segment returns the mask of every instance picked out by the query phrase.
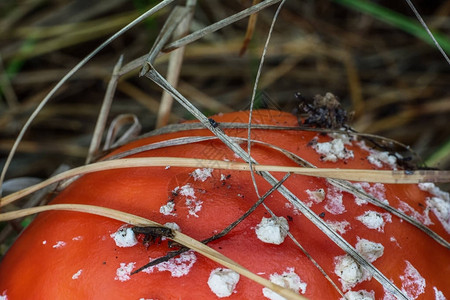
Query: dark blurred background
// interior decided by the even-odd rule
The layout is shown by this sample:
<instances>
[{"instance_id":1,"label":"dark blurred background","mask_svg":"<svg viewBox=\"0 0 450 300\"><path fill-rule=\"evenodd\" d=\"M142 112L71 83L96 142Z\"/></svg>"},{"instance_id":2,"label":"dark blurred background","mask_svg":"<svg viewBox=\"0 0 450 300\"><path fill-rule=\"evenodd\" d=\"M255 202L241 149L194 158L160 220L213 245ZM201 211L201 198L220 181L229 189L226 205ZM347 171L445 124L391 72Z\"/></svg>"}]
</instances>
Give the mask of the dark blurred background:
<instances>
[{"instance_id":1,"label":"dark blurred background","mask_svg":"<svg viewBox=\"0 0 450 300\"><path fill-rule=\"evenodd\" d=\"M410 146L423 157L430 167L450 169L450 68L436 47L396 26L348 5L348 1L307 0L303 1L288 0L277 20L259 85L261 90L257 106L296 112L299 102L293 95L298 91L306 98L331 92L339 97L344 107L355 112L352 126L359 131L390 137ZM90 1L32 0L28 1L2 0L0 6L1 97L0 102L0 166L2 166L15 138L32 111L54 85L87 54L107 38L158 1L132 0ZM103 50L67 83L41 112L28 131L7 174L8 178L23 176L47 177L62 163L77 166L83 164L107 84L119 56L124 53L124 64L149 51L170 10L165 8L155 16L136 26ZM245 54L239 56L249 19L242 20L187 46L178 90L207 114L248 108L254 81L262 49L276 8L275 4L259 13L253 37ZM136 70L122 77L118 85L109 119L124 113L134 113L142 123L144 132L154 130L161 90L147 78L139 78ZM252 5L250 1L220 1L204 0L197 3L192 29L197 30ZM431 28L439 32L448 44L450 28L450 0L442 1L414 1L418 10ZM403 15L413 23L418 23L404 0L369 2ZM175 103L170 123L192 118L183 108ZM167 68L168 54L157 59L156 67L164 75Z\"/></svg>"}]
</instances>

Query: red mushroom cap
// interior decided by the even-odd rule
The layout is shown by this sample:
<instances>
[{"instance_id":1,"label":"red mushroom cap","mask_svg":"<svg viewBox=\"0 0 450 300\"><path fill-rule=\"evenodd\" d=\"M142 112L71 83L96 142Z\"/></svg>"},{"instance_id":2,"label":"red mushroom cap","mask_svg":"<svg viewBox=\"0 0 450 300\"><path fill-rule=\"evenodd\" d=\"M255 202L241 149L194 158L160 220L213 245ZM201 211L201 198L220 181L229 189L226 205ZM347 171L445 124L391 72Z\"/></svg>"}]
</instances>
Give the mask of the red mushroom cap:
<instances>
[{"instance_id":1,"label":"red mushroom cap","mask_svg":"<svg viewBox=\"0 0 450 300\"><path fill-rule=\"evenodd\" d=\"M129 226L115 220L80 212L53 211L40 214L15 242L0 264L0 294L11 299L212 299L222 296L231 299L265 299L262 286L242 276L238 277L218 264L193 251L188 251L168 261L131 276L131 272L172 250L165 241L144 245L141 236L135 237ZM203 240L222 230L248 210L258 199L249 172L168 166L109 170L84 175L58 194L51 204L70 203L95 205L116 209L150 219L162 224L176 223L182 232L198 240ZM450 251L408 222L331 185L326 179L292 174L283 184L341 235L411 299L443 299L450 296ZM208 245L257 274L281 284L291 282L297 292L310 299L339 299L341 295L290 238L277 235L277 227L264 207L260 206L228 234ZM274 192L264 202L288 227L291 233L337 285L351 299L361 299L365 295L374 299L391 299L383 287L295 208L278 192ZM309 131L252 129L252 138L291 151L318 167L364 169L389 169L389 155L370 150L360 142ZM450 205L446 193L439 192L432 184L405 184L355 183L368 193L415 218L447 240L449 236ZM181 157L241 161L219 139L143 151L130 157ZM253 143L251 154L260 164L292 166L299 166L280 152L263 144ZM182 131L144 138L117 149L112 155L141 146L184 136L213 136L207 129ZM253 113L253 123L297 127L297 118L291 114L269 110L260 110ZM213 116L215 122L248 122L248 111ZM247 138L247 129L223 129L230 136ZM272 187L259 176L255 175L260 195ZM280 180L284 174L272 173Z\"/></svg>"}]
</instances>

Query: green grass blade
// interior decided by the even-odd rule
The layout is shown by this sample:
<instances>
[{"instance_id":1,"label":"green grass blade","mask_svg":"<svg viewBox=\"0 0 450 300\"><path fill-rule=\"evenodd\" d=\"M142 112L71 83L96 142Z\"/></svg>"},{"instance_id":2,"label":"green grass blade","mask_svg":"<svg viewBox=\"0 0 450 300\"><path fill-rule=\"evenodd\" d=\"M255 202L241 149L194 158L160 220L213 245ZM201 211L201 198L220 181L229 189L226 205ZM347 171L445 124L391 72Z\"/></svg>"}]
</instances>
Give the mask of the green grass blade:
<instances>
[{"instance_id":1,"label":"green grass blade","mask_svg":"<svg viewBox=\"0 0 450 300\"><path fill-rule=\"evenodd\" d=\"M439 163L449 159L450 155L450 139L449 139L436 151L426 159L425 164L428 166L434 167L438 167Z\"/></svg>"},{"instance_id":2,"label":"green grass blade","mask_svg":"<svg viewBox=\"0 0 450 300\"><path fill-rule=\"evenodd\" d=\"M389 9L378 5L372 2L359 0L333 0L335 2L352 9L361 12L368 14L382 21L398 28L413 35L434 46L434 43L426 31L418 22L411 18L405 16ZM450 53L450 39L440 33L433 31L433 35L445 52Z\"/></svg>"}]
</instances>

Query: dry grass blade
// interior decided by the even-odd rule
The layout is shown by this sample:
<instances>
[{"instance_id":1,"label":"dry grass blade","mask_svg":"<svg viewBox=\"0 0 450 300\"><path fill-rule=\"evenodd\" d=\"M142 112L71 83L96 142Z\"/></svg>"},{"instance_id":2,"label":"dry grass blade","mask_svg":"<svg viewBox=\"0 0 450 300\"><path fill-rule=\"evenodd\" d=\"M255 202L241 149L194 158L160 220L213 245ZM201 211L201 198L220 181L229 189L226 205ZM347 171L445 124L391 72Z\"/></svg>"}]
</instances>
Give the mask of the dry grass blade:
<instances>
[{"instance_id":1,"label":"dry grass blade","mask_svg":"<svg viewBox=\"0 0 450 300\"><path fill-rule=\"evenodd\" d=\"M111 149L122 145L136 138L139 134L142 128L142 127L137 117L133 114L121 114L115 118L111 123L106 135L106 137L103 149L106 151ZM130 125L127 130L119 135L119 132L128 125Z\"/></svg>"},{"instance_id":2,"label":"dry grass blade","mask_svg":"<svg viewBox=\"0 0 450 300\"><path fill-rule=\"evenodd\" d=\"M247 141L247 151L246 155L250 158L247 160L251 173L252 182L254 186L256 194L260 197L258 188L255 177L254 170L251 165L255 162L251 158L251 147L252 145L250 141L251 139L251 132L252 118L255 99L257 92L259 81L264 63L267 51L272 34L277 18L286 0L282 0L279 5L272 20L271 25L269 29L262 53L257 72L250 102L250 107L249 111L250 113L248 118ZM265 210L268 210L267 206Z\"/></svg>"},{"instance_id":3,"label":"dry grass blade","mask_svg":"<svg viewBox=\"0 0 450 300\"><path fill-rule=\"evenodd\" d=\"M251 124L251 129L278 130L303 131L311 131L321 133L336 133L365 138L372 140L379 141L383 143L397 146L405 150L409 151L412 155L417 156L417 154L408 146L395 140L377 135L352 131L341 130L321 128L316 128L304 126L283 126L277 125L255 124ZM204 125L200 123L184 123L180 124L170 124L165 127L155 130L142 136L144 137L157 135L174 132L181 131L204 129ZM240 123L236 122L232 123L225 122L220 124L220 128L235 129L248 129L248 123Z\"/></svg>"},{"instance_id":4,"label":"dry grass blade","mask_svg":"<svg viewBox=\"0 0 450 300\"><path fill-rule=\"evenodd\" d=\"M178 146L188 144L200 142L217 139L217 137L213 136L208 137L202 136L186 136L188 137L183 137L165 140L166 141L157 142L145 145L116 154L115 154L104 160L110 160L122 158L139 153L146 151L157 149L174 146Z\"/></svg>"},{"instance_id":5,"label":"dry grass blade","mask_svg":"<svg viewBox=\"0 0 450 300\"><path fill-rule=\"evenodd\" d=\"M98 215L121 221L125 223L140 227L151 226L158 226L162 227L162 225L156 222L134 215L120 211L103 207L89 205L73 204L56 204L19 210L0 214L0 222L11 220L42 212L56 210L74 211ZM275 284L257 275L215 250L192 238L178 231L174 231L174 237L170 239L191 249L224 266L231 269L240 274L260 284L289 299L307 299L297 294L291 290Z\"/></svg>"},{"instance_id":6,"label":"dry grass blade","mask_svg":"<svg viewBox=\"0 0 450 300\"><path fill-rule=\"evenodd\" d=\"M177 86L182 65L184 54L185 47L180 47L172 52L170 56L167 75L167 79L172 85ZM156 127L161 127L167 125L170 115L173 102L173 99L171 95L165 92L163 92L159 109ZM188 32L194 12L194 9L196 4L196 0L188 0L185 7L189 9L188 10L179 24L174 31L174 35L178 38L184 36Z\"/></svg>"},{"instance_id":7,"label":"dry grass blade","mask_svg":"<svg viewBox=\"0 0 450 300\"><path fill-rule=\"evenodd\" d=\"M32 186L10 195L3 197L0 202L0 207L2 207L53 183L84 174L115 169L147 167L164 167L168 165L175 167L193 167L191 168L206 167L220 169L261 172L271 172L292 173L302 175L329 178L343 179L355 181L369 181L391 183L414 183L423 182L427 179L446 179L445 183L449 181L450 171L421 171L411 175L406 175L400 171L392 171L343 169L310 168L268 165L261 165L253 164L251 168L247 163L242 163L226 161L176 157L149 157L145 158L128 158L117 160L104 161L76 168L70 170L50 178L36 185ZM443 174L438 176L435 174Z\"/></svg>"},{"instance_id":8,"label":"dry grass blade","mask_svg":"<svg viewBox=\"0 0 450 300\"><path fill-rule=\"evenodd\" d=\"M120 78L118 73L122 65L123 59L123 54L119 59L114 68L112 76L108 85L100 112L97 121L96 125L91 142L86 160L86 164L90 163L96 153L99 149L106 123L109 112L110 111L114 93L119 79Z\"/></svg>"},{"instance_id":9,"label":"dry grass blade","mask_svg":"<svg viewBox=\"0 0 450 300\"><path fill-rule=\"evenodd\" d=\"M173 33L183 19L190 13L190 9L186 7L176 6L171 12L159 34L148 55L146 59L147 64L152 64L161 50L171 37ZM147 72L146 64L141 71L141 76Z\"/></svg>"},{"instance_id":10,"label":"dry grass blade","mask_svg":"<svg viewBox=\"0 0 450 300\"><path fill-rule=\"evenodd\" d=\"M420 14L415 7L411 0L406 0L407 4L409 5L416 17L424 28L432 40L436 47L440 52L449 65L450 65L450 59L445 52L441 46L432 33Z\"/></svg>"}]
</instances>

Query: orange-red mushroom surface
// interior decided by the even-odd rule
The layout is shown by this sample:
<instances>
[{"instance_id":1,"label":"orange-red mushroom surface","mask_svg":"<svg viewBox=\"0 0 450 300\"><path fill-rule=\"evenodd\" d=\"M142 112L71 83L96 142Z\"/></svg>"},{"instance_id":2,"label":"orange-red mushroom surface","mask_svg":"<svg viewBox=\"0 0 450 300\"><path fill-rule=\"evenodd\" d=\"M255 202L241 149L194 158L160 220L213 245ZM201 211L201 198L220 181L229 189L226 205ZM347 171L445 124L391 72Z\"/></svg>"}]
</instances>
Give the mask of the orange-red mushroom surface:
<instances>
[{"instance_id":1,"label":"orange-red mushroom surface","mask_svg":"<svg viewBox=\"0 0 450 300\"><path fill-rule=\"evenodd\" d=\"M80 212L53 211L40 214L20 236L2 260L0 267L0 299L216 299L220 297L231 299L281 299L260 285L229 270L193 251L188 252L135 274L130 273L171 250L165 240L144 245L141 235L135 235L128 225L115 220ZM90 204L116 209L147 218L176 229L198 240L202 240L219 232L236 220L258 200L249 172L205 168L168 167L129 168L104 171L83 175L56 196L51 204L64 203ZM276 191L263 202L279 217L276 223L264 207L260 206L227 235L207 244L260 276L291 288L309 299L338 299L342 297L317 268L280 228L280 223L288 226L290 232L325 271L349 299L393 299L382 286ZM419 229L384 210L335 187L324 179L291 174L284 185L341 235L411 299L443 299L450 297L450 251ZM365 144L342 135L331 136L310 131L252 129L252 139L269 143L294 153L318 167L365 169L388 169L396 166L394 155L369 149ZM432 184L418 184L401 185L359 182L354 184L380 200L412 216L449 241L450 207L447 193L441 192ZM218 139L161 148L138 153L130 157L181 157L236 161L242 161ZM251 154L260 164L298 166L295 162L275 149L263 144L253 143ZM114 151L113 155L136 147L185 136L213 136L207 129L174 132L140 139ZM297 118L291 114L268 110L254 112L253 123L298 127ZM215 122L248 122L248 111L213 116ZM258 191L262 195L272 187L256 173ZM247 129L223 129L230 136L247 138ZM280 173L272 174L279 179L285 175ZM247 150L247 144L241 141L241 146Z\"/></svg>"}]
</instances>

